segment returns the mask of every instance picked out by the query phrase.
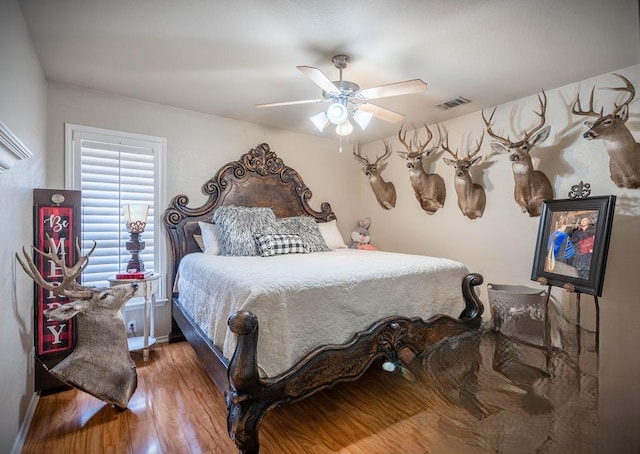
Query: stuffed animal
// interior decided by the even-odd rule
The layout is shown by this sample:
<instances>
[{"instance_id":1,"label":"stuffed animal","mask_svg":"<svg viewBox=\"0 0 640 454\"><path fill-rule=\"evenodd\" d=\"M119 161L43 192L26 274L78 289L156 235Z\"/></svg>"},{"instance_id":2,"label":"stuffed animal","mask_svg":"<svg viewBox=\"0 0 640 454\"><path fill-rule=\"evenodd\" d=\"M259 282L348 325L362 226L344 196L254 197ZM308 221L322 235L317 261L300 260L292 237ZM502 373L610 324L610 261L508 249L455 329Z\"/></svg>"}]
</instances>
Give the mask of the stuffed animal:
<instances>
[{"instance_id":1,"label":"stuffed animal","mask_svg":"<svg viewBox=\"0 0 640 454\"><path fill-rule=\"evenodd\" d=\"M370 244L370 237L368 229L370 225L371 221L369 217L358 221L358 226L351 234L352 242L349 247L351 248L364 250L377 251L378 249Z\"/></svg>"}]
</instances>

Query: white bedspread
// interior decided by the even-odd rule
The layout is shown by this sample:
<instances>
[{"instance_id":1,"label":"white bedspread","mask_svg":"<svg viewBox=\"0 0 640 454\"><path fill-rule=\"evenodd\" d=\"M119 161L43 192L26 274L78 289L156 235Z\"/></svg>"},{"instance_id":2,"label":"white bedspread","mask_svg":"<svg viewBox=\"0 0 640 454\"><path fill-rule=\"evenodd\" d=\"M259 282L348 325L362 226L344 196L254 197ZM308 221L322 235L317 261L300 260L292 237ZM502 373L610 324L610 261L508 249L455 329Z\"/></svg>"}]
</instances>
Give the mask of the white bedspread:
<instances>
[{"instance_id":1,"label":"white bedspread","mask_svg":"<svg viewBox=\"0 0 640 454\"><path fill-rule=\"evenodd\" d=\"M420 317L426 320L438 313L458 317L464 308L460 282L469 271L463 264L446 259L386 252L342 249L329 252L284 255L271 257L238 257L191 254L181 260L178 285L181 303L202 329L223 352L230 359L236 344L235 335L228 330L227 321L232 313L239 310L251 311L257 316L259 323L258 359L261 376L273 377L284 372L311 350L321 345L346 343L356 332L364 330L378 320L390 316Z\"/></svg>"}]
</instances>

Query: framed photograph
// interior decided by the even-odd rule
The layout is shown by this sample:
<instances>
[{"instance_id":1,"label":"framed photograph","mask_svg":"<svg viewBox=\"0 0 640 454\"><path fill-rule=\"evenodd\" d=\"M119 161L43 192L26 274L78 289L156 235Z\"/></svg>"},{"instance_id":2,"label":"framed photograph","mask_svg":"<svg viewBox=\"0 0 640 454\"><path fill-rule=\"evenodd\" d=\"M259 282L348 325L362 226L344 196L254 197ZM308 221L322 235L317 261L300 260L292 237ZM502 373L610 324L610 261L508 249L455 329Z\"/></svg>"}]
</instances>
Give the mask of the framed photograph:
<instances>
[{"instance_id":1,"label":"framed photograph","mask_svg":"<svg viewBox=\"0 0 640 454\"><path fill-rule=\"evenodd\" d=\"M604 278L616 197L611 195L578 199L561 199L544 202L540 219L531 279L536 281L544 277L549 285L564 287L570 284L576 291L601 297Z\"/></svg>"}]
</instances>

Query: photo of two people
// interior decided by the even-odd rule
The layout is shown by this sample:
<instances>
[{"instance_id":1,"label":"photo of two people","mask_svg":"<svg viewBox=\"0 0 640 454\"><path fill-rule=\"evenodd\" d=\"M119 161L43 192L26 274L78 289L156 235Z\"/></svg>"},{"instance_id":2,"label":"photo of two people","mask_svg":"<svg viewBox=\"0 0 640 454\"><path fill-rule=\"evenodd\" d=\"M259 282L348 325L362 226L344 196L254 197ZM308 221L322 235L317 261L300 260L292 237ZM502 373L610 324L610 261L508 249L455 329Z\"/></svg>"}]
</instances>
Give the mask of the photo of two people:
<instances>
[{"instance_id":1,"label":"photo of two people","mask_svg":"<svg viewBox=\"0 0 640 454\"><path fill-rule=\"evenodd\" d=\"M531 279L546 285L563 287L567 290L601 296L612 225L614 216L616 196L611 195L591 197L544 201L538 229L538 234Z\"/></svg>"},{"instance_id":2,"label":"photo of two people","mask_svg":"<svg viewBox=\"0 0 640 454\"><path fill-rule=\"evenodd\" d=\"M550 236L547 247L547 259L545 263L545 271L588 280L595 240L598 211L592 210L579 212L562 212L554 213L552 220L555 229Z\"/></svg>"}]
</instances>

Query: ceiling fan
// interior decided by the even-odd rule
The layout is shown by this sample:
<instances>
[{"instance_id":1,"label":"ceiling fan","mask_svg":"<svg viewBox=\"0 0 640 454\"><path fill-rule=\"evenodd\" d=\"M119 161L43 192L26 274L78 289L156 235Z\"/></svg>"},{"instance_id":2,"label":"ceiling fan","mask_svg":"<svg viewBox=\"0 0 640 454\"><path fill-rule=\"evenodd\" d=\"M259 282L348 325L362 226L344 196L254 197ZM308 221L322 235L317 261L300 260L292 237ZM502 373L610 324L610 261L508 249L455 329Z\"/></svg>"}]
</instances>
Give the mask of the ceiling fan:
<instances>
[{"instance_id":1,"label":"ceiling fan","mask_svg":"<svg viewBox=\"0 0 640 454\"><path fill-rule=\"evenodd\" d=\"M332 102L327 111L310 118L321 132L329 121L337 126L336 131L339 135L347 135L352 131L352 127L348 120L350 114L363 130L368 124L372 116L388 122L396 123L404 120L404 115L368 102L373 99L417 93L425 91L427 86L421 79L415 79L361 90L358 84L342 79L342 71L350 61L349 55L337 55L332 58L332 62L339 71L339 81L332 81L317 68L308 66L296 66L300 71L323 90L322 98L255 105L256 108L273 107L302 104Z\"/></svg>"}]
</instances>

